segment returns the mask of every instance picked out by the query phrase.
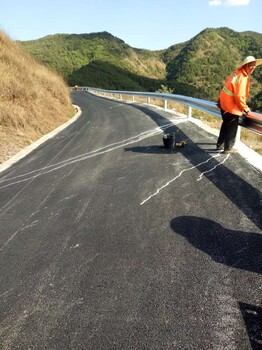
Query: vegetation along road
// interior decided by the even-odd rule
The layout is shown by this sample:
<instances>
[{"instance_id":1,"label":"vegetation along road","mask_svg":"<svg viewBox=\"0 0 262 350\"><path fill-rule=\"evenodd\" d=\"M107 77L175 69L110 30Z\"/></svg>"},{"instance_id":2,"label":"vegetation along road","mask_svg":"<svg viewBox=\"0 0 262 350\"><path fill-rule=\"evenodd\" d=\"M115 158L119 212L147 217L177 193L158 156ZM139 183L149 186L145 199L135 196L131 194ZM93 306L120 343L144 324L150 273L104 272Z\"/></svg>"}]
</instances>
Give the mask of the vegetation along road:
<instances>
[{"instance_id":1,"label":"vegetation along road","mask_svg":"<svg viewBox=\"0 0 262 350\"><path fill-rule=\"evenodd\" d=\"M168 113L155 108L118 102L75 91L73 95L74 102L82 108L82 114L78 120L0 175L0 349L75 349L156 349L225 349L236 350L257 349L261 346L262 220L261 174L237 154L224 155L215 151L216 137L181 117L168 118ZM177 131L177 141L186 140L187 145L172 152L164 148L162 140L163 130Z\"/></svg>"}]
</instances>

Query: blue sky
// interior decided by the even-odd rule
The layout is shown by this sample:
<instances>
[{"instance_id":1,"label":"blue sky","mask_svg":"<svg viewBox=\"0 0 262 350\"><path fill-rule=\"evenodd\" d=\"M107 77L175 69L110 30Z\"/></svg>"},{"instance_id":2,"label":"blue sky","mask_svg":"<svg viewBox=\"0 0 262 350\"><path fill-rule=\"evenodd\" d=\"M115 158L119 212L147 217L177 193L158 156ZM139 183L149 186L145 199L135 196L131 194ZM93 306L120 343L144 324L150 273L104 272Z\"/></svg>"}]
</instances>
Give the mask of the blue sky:
<instances>
[{"instance_id":1,"label":"blue sky","mask_svg":"<svg viewBox=\"0 0 262 350\"><path fill-rule=\"evenodd\" d=\"M126 0L40 0L0 0L0 29L14 40L29 40L38 39L47 35L60 33L75 34L106 31L123 40L132 47L152 50L165 49L174 44L180 43L190 39L206 28L228 27L239 32L248 30L262 33L262 0Z\"/></svg>"}]
</instances>

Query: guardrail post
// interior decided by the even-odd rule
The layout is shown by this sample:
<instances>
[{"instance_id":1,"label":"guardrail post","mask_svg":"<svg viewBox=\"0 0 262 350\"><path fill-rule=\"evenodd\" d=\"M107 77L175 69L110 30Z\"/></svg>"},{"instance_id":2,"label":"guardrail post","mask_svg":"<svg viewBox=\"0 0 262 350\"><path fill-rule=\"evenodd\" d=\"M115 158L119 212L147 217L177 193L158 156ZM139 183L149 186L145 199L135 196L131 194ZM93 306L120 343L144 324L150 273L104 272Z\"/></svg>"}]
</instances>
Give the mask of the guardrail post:
<instances>
[{"instance_id":1,"label":"guardrail post","mask_svg":"<svg viewBox=\"0 0 262 350\"><path fill-rule=\"evenodd\" d=\"M241 135L241 126L238 126L236 137L235 142L235 147L237 148L239 146Z\"/></svg>"},{"instance_id":2,"label":"guardrail post","mask_svg":"<svg viewBox=\"0 0 262 350\"><path fill-rule=\"evenodd\" d=\"M132 97L133 102L135 102L135 96L146 99L147 96L154 100L159 100L164 101L164 109L168 111L168 102L169 100L183 105L188 106L187 117L188 118L192 117L192 108L196 109L215 116L221 118L220 110L217 106L216 103L186 96L182 96L173 94L169 94L140 92L133 92ZM258 118L252 118L252 122L255 125L243 125L244 129L257 133L262 135L262 128L261 124L262 114L255 113ZM103 90L89 87L88 90L92 93L99 95L101 91L112 94L111 96L116 99L117 99L119 95L119 98L123 99L122 95L130 95L130 91L107 90ZM240 139L240 129L239 131L236 142ZM150 103L150 100L147 100L147 103ZM72 86L70 89L75 90ZM82 89L86 87L78 87Z\"/></svg>"},{"instance_id":3,"label":"guardrail post","mask_svg":"<svg viewBox=\"0 0 262 350\"><path fill-rule=\"evenodd\" d=\"M192 107L190 106L188 106L188 112L187 117L190 118L192 117Z\"/></svg>"},{"instance_id":4,"label":"guardrail post","mask_svg":"<svg viewBox=\"0 0 262 350\"><path fill-rule=\"evenodd\" d=\"M150 104L150 97L147 97L147 104Z\"/></svg>"}]
</instances>

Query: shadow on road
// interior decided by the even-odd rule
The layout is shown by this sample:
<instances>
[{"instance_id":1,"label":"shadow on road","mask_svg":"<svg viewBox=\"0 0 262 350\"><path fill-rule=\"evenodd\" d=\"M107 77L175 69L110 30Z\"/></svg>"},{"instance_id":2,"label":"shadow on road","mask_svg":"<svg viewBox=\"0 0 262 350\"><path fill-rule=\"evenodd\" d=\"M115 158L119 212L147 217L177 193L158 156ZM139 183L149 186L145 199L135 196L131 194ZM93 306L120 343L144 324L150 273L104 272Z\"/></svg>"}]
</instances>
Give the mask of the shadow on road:
<instances>
[{"instance_id":1,"label":"shadow on road","mask_svg":"<svg viewBox=\"0 0 262 350\"><path fill-rule=\"evenodd\" d=\"M262 273L262 257L261 253L262 249L262 235L255 233L231 230L224 227L214 221L198 217L188 216L180 216L172 220L170 225L174 232L186 238L188 242L198 249L206 253L216 262L232 267L258 273Z\"/></svg>"},{"instance_id":2,"label":"shadow on road","mask_svg":"<svg viewBox=\"0 0 262 350\"><path fill-rule=\"evenodd\" d=\"M246 326L247 332L249 336L251 346L253 350L261 350L262 346L262 308L257 306L251 305L244 303L239 303L239 306Z\"/></svg>"},{"instance_id":3,"label":"shadow on road","mask_svg":"<svg viewBox=\"0 0 262 350\"><path fill-rule=\"evenodd\" d=\"M178 141L185 139L187 143L186 147L178 148L179 152L183 152L183 155L210 181L221 191L258 227L262 230L262 193L231 170L220 162L222 160L211 156L210 153L217 153L214 145L213 152L208 149L202 149L199 145L205 145L210 146L210 142L204 143L204 139L201 143L194 143L182 130L178 125L171 125L169 132L177 132L178 137ZM142 106L134 105L134 107L142 111L146 114L159 126L167 125L170 121L169 119L150 109ZM152 153L158 149L154 145L151 150L146 148L135 148L133 147L126 150L135 152L135 151L139 152ZM239 157L239 161L242 160L240 155L236 154L231 157ZM223 159L227 155L220 155ZM213 168L215 171L208 171Z\"/></svg>"},{"instance_id":4,"label":"shadow on road","mask_svg":"<svg viewBox=\"0 0 262 350\"><path fill-rule=\"evenodd\" d=\"M125 151L130 152L140 153L157 154L167 154L176 153L177 151L177 149L172 150L170 149L165 148L164 146L157 145L154 145L145 147L141 146L129 147L125 148Z\"/></svg>"},{"instance_id":5,"label":"shadow on road","mask_svg":"<svg viewBox=\"0 0 262 350\"><path fill-rule=\"evenodd\" d=\"M262 230L262 192L255 187L236 174L237 170L237 160L235 163L236 170L230 170L228 167L221 163L221 159L216 157L215 144L210 142L205 143L204 139L197 143L190 139L182 130L183 126L176 125L170 122L170 120L162 114L167 113L163 111L159 113L147 107L137 104L128 105L141 111L151 118L160 128L170 124L170 128L165 128L165 133L173 132L177 132L176 143L186 139L186 147L177 148L175 152L182 152L184 157L210 181L233 203L258 227ZM154 145L145 147L135 147L125 148L126 151L150 153L157 153L164 154L168 153L172 154L174 151L165 150L162 143L158 146ZM236 154L229 157L234 157L244 164L240 155ZM112 103L112 99L97 96L97 98L106 99ZM120 104L126 105L126 102L121 101ZM226 156L221 155L222 160ZM200 148L203 145L207 147ZM211 145L215 146L210 148ZM212 171L209 169L215 169Z\"/></svg>"}]
</instances>

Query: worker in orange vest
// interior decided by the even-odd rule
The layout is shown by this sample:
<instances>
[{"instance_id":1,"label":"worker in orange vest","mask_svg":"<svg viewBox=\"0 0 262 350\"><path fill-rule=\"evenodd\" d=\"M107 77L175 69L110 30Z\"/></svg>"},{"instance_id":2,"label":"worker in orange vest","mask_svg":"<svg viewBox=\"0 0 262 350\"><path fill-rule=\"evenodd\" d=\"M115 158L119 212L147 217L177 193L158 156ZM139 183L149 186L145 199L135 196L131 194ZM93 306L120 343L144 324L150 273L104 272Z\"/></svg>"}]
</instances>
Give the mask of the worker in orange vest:
<instances>
[{"instance_id":1,"label":"worker in orange vest","mask_svg":"<svg viewBox=\"0 0 262 350\"><path fill-rule=\"evenodd\" d=\"M235 153L238 151L233 148L235 141L238 127L239 117L243 115L248 114L250 110L247 104L248 94L249 96L250 80L250 76L253 72L256 66L262 64L262 59L256 59L252 56L247 56L240 66L227 78L221 91L219 97L218 104L221 110L221 114L223 122L222 123L219 136L217 142L217 150L225 149L223 153Z\"/></svg>"}]
</instances>

